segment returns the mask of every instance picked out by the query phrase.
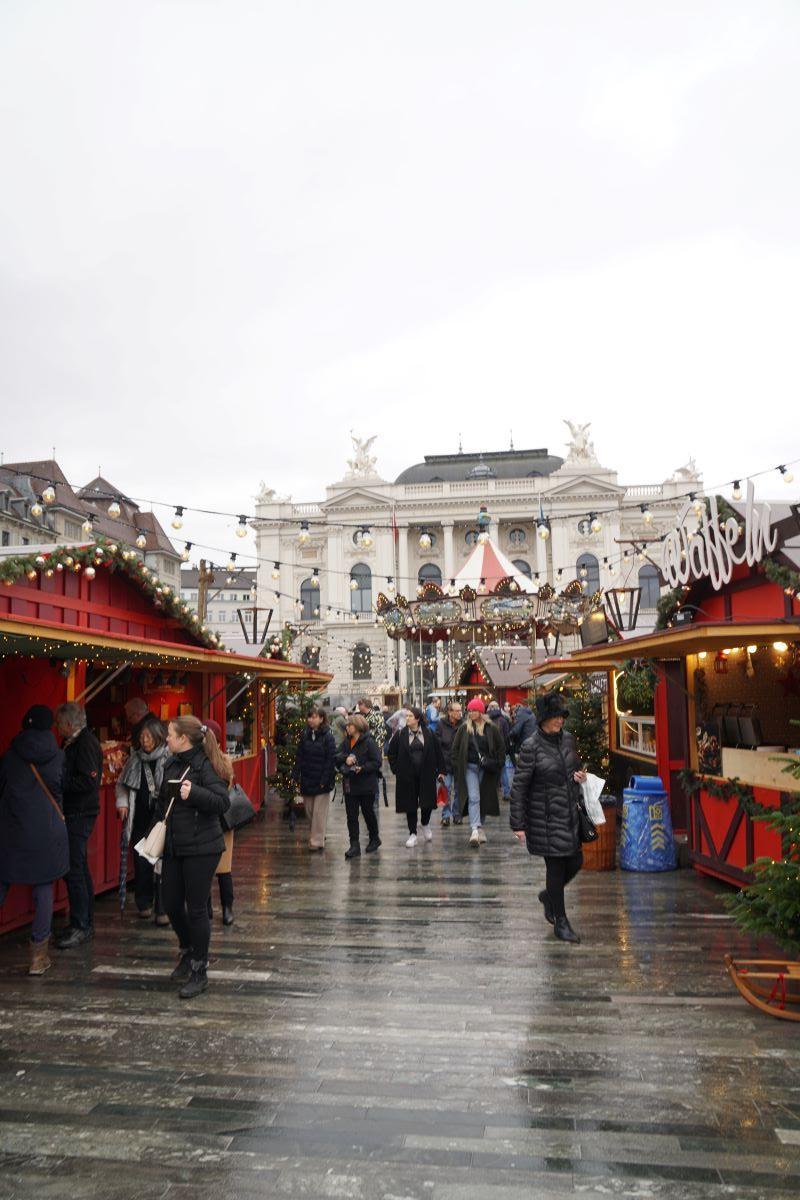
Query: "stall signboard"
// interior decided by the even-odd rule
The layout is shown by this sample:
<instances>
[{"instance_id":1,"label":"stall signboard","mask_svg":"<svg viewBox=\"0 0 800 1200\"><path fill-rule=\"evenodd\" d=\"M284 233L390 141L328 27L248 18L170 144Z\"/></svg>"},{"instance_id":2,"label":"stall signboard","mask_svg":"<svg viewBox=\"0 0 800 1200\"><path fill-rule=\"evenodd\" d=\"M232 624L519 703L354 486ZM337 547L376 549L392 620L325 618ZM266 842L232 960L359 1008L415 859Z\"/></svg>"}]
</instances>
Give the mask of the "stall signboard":
<instances>
[{"instance_id":1,"label":"stall signboard","mask_svg":"<svg viewBox=\"0 0 800 1200\"><path fill-rule=\"evenodd\" d=\"M744 527L743 532L738 518L732 517L720 523L716 498L711 496L700 521L700 526L695 536L690 536L690 531L682 524L667 534L664 542L663 569L665 576L673 588L687 584L691 580L708 578L713 588L719 590L731 581L734 566L744 563L753 566L774 550L778 540L778 534L772 527L770 505L765 503L758 505L754 502L754 486L752 480L748 480ZM690 509L687 505L681 520Z\"/></svg>"}]
</instances>

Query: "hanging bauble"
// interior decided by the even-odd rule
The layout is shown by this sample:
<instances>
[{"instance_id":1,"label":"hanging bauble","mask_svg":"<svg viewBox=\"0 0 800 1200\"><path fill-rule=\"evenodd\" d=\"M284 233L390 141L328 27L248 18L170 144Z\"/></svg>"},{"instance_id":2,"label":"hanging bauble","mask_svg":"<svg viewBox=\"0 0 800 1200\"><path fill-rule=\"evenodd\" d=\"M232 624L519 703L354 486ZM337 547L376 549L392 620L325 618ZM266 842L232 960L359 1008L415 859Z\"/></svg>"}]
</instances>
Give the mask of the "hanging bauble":
<instances>
[{"instance_id":1,"label":"hanging bauble","mask_svg":"<svg viewBox=\"0 0 800 1200\"><path fill-rule=\"evenodd\" d=\"M36 555L35 561L38 566L44 565L45 561L45 557L41 555Z\"/></svg>"},{"instance_id":2,"label":"hanging bauble","mask_svg":"<svg viewBox=\"0 0 800 1200\"><path fill-rule=\"evenodd\" d=\"M96 571L94 567L90 565L86 567L84 574L86 578L90 580L94 579L96 575Z\"/></svg>"}]
</instances>

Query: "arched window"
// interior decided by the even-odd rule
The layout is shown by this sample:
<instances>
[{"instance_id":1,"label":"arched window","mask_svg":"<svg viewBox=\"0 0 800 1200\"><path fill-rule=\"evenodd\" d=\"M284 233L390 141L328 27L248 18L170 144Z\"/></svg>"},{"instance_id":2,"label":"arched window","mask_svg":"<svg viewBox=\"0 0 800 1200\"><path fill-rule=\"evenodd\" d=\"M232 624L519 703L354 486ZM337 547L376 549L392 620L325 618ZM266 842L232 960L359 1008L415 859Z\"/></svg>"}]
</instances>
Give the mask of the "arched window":
<instances>
[{"instance_id":1,"label":"arched window","mask_svg":"<svg viewBox=\"0 0 800 1200\"><path fill-rule=\"evenodd\" d=\"M418 583L422 585L428 582L432 582L441 586L442 582L442 572L438 565L431 563L426 563L421 566L418 573Z\"/></svg>"},{"instance_id":2,"label":"arched window","mask_svg":"<svg viewBox=\"0 0 800 1200\"><path fill-rule=\"evenodd\" d=\"M513 561L513 566L521 573L530 578L532 577L532 570L530 564L525 560L520 559Z\"/></svg>"},{"instance_id":3,"label":"arched window","mask_svg":"<svg viewBox=\"0 0 800 1200\"><path fill-rule=\"evenodd\" d=\"M600 575L598 559L593 554L585 553L579 556L576 565L577 574L582 583L585 583L584 594L590 596L600 589Z\"/></svg>"},{"instance_id":4,"label":"arched window","mask_svg":"<svg viewBox=\"0 0 800 1200\"><path fill-rule=\"evenodd\" d=\"M353 680L365 680L371 678L371 648L365 643L359 643L354 647L352 661L352 676Z\"/></svg>"},{"instance_id":5,"label":"arched window","mask_svg":"<svg viewBox=\"0 0 800 1200\"><path fill-rule=\"evenodd\" d=\"M372 596L371 571L368 565L363 563L357 563L351 569L350 575L351 585L351 612L356 613L365 613L372 611Z\"/></svg>"},{"instance_id":6,"label":"arched window","mask_svg":"<svg viewBox=\"0 0 800 1200\"><path fill-rule=\"evenodd\" d=\"M320 588L314 586L310 578L308 578L302 582L300 590L301 613L300 615L302 620L310 621L318 618L320 607Z\"/></svg>"},{"instance_id":7,"label":"arched window","mask_svg":"<svg viewBox=\"0 0 800 1200\"><path fill-rule=\"evenodd\" d=\"M640 568L638 575L638 582L641 589L641 597L640 604L643 609L654 609L659 599L660 593L660 583L658 570L653 564L647 563Z\"/></svg>"}]
</instances>

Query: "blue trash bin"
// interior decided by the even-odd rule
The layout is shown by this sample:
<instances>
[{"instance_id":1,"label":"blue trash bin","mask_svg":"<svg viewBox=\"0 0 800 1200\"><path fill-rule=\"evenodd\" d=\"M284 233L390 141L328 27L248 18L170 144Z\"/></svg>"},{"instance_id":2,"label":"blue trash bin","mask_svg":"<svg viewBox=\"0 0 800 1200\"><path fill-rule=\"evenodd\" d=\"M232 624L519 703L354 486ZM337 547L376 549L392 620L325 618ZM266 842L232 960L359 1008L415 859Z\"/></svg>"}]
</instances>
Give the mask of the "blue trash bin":
<instances>
[{"instance_id":1,"label":"blue trash bin","mask_svg":"<svg viewBox=\"0 0 800 1200\"><path fill-rule=\"evenodd\" d=\"M622 826L620 841L620 865L622 869L634 871L651 872L672 870L676 868L676 857L668 798L660 776L634 776L623 792Z\"/></svg>"}]
</instances>

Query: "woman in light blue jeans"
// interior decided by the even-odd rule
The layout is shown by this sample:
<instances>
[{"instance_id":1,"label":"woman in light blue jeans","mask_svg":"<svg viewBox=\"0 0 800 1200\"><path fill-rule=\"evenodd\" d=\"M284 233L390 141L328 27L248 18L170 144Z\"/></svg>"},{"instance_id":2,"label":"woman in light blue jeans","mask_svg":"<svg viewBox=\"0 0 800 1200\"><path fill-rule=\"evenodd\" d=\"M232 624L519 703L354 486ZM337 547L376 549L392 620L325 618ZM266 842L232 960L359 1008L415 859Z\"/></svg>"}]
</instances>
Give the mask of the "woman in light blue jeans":
<instances>
[{"instance_id":1,"label":"woman in light blue jeans","mask_svg":"<svg viewBox=\"0 0 800 1200\"><path fill-rule=\"evenodd\" d=\"M471 828L470 845L476 848L486 841L482 823L486 816L499 815L498 780L505 756L504 739L495 724L486 718L484 702L476 697L467 705L467 720L458 730L453 742L452 761L459 801L466 794Z\"/></svg>"}]
</instances>

